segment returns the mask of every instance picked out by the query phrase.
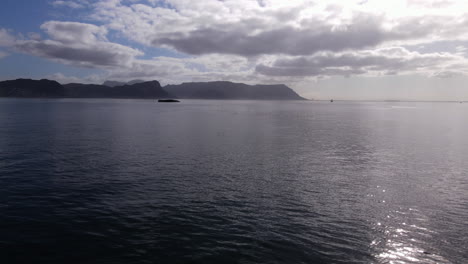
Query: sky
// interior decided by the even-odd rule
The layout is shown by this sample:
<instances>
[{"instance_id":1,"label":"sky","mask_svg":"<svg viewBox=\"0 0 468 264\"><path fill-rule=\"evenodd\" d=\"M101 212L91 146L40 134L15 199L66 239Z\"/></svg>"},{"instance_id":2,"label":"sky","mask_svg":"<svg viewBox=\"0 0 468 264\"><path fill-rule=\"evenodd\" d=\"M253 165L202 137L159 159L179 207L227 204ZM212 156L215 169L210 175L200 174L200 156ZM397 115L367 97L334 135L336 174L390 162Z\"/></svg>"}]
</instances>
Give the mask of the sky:
<instances>
[{"instance_id":1,"label":"sky","mask_svg":"<svg viewBox=\"0 0 468 264\"><path fill-rule=\"evenodd\" d=\"M408 100L455 101L468 100L468 1L464 0L286 0L99 0L2 0L0 4L0 80L20 78L53 79L63 83L77 82L90 83L101 83L106 80L128 81L134 79L159 81L163 84L176 84L184 82L221 80L254 84L273 84L284 83L308 99L387 100Z\"/></svg>"}]
</instances>

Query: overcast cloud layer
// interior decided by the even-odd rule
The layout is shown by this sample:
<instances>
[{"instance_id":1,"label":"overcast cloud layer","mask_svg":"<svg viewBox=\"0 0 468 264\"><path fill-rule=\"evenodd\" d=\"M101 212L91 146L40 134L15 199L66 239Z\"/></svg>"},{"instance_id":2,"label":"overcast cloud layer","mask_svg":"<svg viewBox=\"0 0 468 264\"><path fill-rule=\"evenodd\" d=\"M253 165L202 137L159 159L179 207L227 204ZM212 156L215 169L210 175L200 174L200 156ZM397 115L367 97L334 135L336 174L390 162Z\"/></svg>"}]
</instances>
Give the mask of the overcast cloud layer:
<instances>
[{"instance_id":1,"label":"overcast cloud layer","mask_svg":"<svg viewBox=\"0 0 468 264\"><path fill-rule=\"evenodd\" d=\"M79 22L74 20L46 21L40 26L41 32L13 32L8 29L0 29L0 58L11 52L19 52L49 59L74 66L104 69L105 73L100 79L162 79L166 82L218 79L251 82L280 82L291 83L324 79L336 76L355 76L370 77L394 75L419 75L448 78L467 74L468 15L468 0L395 0L391 1L369 0L347 1L331 0L327 1L271 0L206 0L202 1L182 0L105 0L95 1L77 0L73 1L50 1L51 8L75 10L84 20ZM167 54L150 57L151 50L168 50Z\"/></svg>"}]
</instances>

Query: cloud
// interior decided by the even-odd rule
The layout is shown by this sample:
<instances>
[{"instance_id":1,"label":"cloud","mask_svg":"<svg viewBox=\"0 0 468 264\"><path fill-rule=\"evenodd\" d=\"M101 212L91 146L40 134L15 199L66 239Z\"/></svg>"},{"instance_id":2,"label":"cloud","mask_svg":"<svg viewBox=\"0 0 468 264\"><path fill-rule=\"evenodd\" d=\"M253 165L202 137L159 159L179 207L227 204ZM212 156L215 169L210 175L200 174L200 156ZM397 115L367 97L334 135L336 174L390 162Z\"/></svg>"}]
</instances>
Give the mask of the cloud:
<instances>
[{"instance_id":1,"label":"cloud","mask_svg":"<svg viewBox=\"0 0 468 264\"><path fill-rule=\"evenodd\" d=\"M107 72L99 77L118 80L139 79L161 79L171 82L219 79L252 82L292 82L334 76L378 76L396 74L419 74L444 78L468 73L467 53L463 46L468 40L468 1L448 0L394 0L390 1L334 0L320 1L298 0L222 0L100 0L92 1L52 1L53 6L74 8L88 23L50 21L43 24L41 28L47 36L31 35L26 39L12 37L8 31L0 29L0 44L14 50L71 65L103 69ZM165 54L152 59L142 58L143 52L128 45L136 44L149 54ZM125 45L112 42L108 39L122 41ZM182 56L177 58L167 57L175 53Z\"/></svg>"},{"instance_id":2,"label":"cloud","mask_svg":"<svg viewBox=\"0 0 468 264\"><path fill-rule=\"evenodd\" d=\"M416 0L410 1L397 0L386 3L379 1L371 1L361 4L357 1L326 1L321 2L301 1L263 1L231 0L219 1L211 0L201 1L171 0L159 1L159 5L153 6L140 3L125 5L123 1L109 0L96 3L93 18L108 24L109 28L122 32L128 38L145 45L169 48L191 55L216 54L233 54L243 56L253 56L277 54L296 55L311 55L317 52L326 51L340 52L346 50L361 50L388 44L431 41L435 39L456 39L467 35L463 29L467 21L466 13L453 8L468 7L468 5L455 4L454 1L432 1L432 6ZM433 6L442 7L437 12Z\"/></svg>"},{"instance_id":3,"label":"cloud","mask_svg":"<svg viewBox=\"0 0 468 264\"><path fill-rule=\"evenodd\" d=\"M253 70L254 62L246 60L243 58L235 56L215 55L208 55L189 58L158 57L151 59L136 59L128 66L109 69L102 75L101 79L106 80L108 79L122 81L126 81L134 79L149 80L157 80L164 84L171 84L184 82L197 81L227 80L234 81L255 83L261 81ZM268 79L273 79L269 76Z\"/></svg>"},{"instance_id":4,"label":"cloud","mask_svg":"<svg viewBox=\"0 0 468 264\"><path fill-rule=\"evenodd\" d=\"M36 32L29 32L27 35L29 39L37 40L41 40L42 38L40 34Z\"/></svg>"},{"instance_id":5,"label":"cloud","mask_svg":"<svg viewBox=\"0 0 468 264\"><path fill-rule=\"evenodd\" d=\"M178 79L203 78L211 74L212 78L222 78L229 77L248 80L255 78L262 81L279 80L287 82L296 81L300 78L320 78L330 76L346 76L353 75L374 76L394 74L423 74L427 76L451 76L468 73L461 51L453 52L447 47L468 38L468 33L464 29L468 24L468 3L455 0L395 0L390 2L376 1L290 1L268 0L260 1L238 0L218 0L195 1L184 0L132 1L107 0L96 3L91 18L102 23L111 31L146 46L169 49L192 56L188 58L173 60L168 67L177 66ZM130 76L169 76L162 65L168 65L168 58L134 62ZM422 45L429 47L441 42L448 43L436 51L420 52L407 48ZM139 74L133 69L139 69Z\"/></svg>"},{"instance_id":6,"label":"cloud","mask_svg":"<svg viewBox=\"0 0 468 264\"><path fill-rule=\"evenodd\" d=\"M50 21L41 25L41 29L45 31L51 38L62 43L67 44L91 44L95 43L99 41L106 41L105 37L107 33L107 29L92 24L88 24L75 22Z\"/></svg>"},{"instance_id":7,"label":"cloud","mask_svg":"<svg viewBox=\"0 0 468 264\"><path fill-rule=\"evenodd\" d=\"M1 59L9 55L9 54L6 53L2 51L0 51L0 59Z\"/></svg>"},{"instance_id":8,"label":"cloud","mask_svg":"<svg viewBox=\"0 0 468 264\"><path fill-rule=\"evenodd\" d=\"M180 78L183 76L187 76L195 73L196 71L192 70L187 67L187 63L181 59L166 57L159 57L152 60L137 60L133 61L130 67L120 68L110 71L109 79L110 78L118 80L137 79L144 79L167 78Z\"/></svg>"},{"instance_id":9,"label":"cloud","mask_svg":"<svg viewBox=\"0 0 468 264\"><path fill-rule=\"evenodd\" d=\"M85 8L83 1L54 1L50 4L53 5L55 7L65 7L74 9L78 9Z\"/></svg>"},{"instance_id":10,"label":"cloud","mask_svg":"<svg viewBox=\"0 0 468 264\"><path fill-rule=\"evenodd\" d=\"M68 22L50 21L43 24L41 28L49 35L51 39L39 40L35 39L17 40L15 46L16 50L22 52L68 64L85 67L118 67L130 65L135 57L144 54L140 51L120 44L109 42L106 38L107 31L105 28L90 24L74 22Z\"/></svg>"},{"instance_id":11,"label":"cloud","mask_svg":"<svg viewBox=\"0 0 468 264\"><path fill-rule=\"evenodd\" d=\"M454 4L454 1L450 0L435 0L431 1L423 0L408 0L408 5L411 6L421 7L432 8L441 8L450 6Z\"/></svg>"},{"instance_id":12,"label":"cloud","mask_svg":"<svg viewBox=\"0 0 468 264\"><path fill-rule=\"evenodd\" d=\"M392 48L385 48L373 50L355 52L335 53L328 52L319 54L313 56L301 57L279 58L268 64L260 64L256 66L256 71L261 74L271 76L330 76L341 75L345 76L352 75L382 75L402 73L428 73L440 71L448 67L453 63L463 61L462 57L445 53L421 54L417 52L411 52L403 48L397 47Z\"/></svg>"},{"instance_id":13,"label":"cloud","mask_svg":"<svg viewBox=\"0 0 468 264\"><path fill-rule=\"evenodd\" d=\"M44 76L44 78L54 80L62 84L75 83L87 83L98 84L102 84L105 80L102 76L94 74L87 76L84 77L68 76L61 73L56 73Z\"/></svg>"},{"instance_id":14,"label":"cloud","mask_svg":"<svg viewBox=\"0 0 468 264\"><path fill-rule=\"evenodd\" d=\"M442 79L456 77L456 76L460 76L463 75L459 72L455 71L442 71L438 72L435 72L433 75L433 77L442 78Z\"/></svg>"},{"instance_id":15,"label":"cloud","mask_svg":"<svg viewBox=\"0 0 468 264\"><path fill-rule=\"evenodd\" d=\"M383 41L385 36L377 22L378 18L372 17L355 17L350 25L337 27L333 25L312 21L305 22L302 28L288 26L262 31L256 34L252 34L252 27L256 26L249 21L243 21L237 24L221 24L194 30L187 33L172 33L160 34L151 41L154 46L168 46L182 52L195 55L216 53L225 54L232 54L244 56L252 56L270 54L310 55L320 51L341 51L349 49L360 49L377 45Z\"/></svg>"},{"instance_id":16,"label":"cloud","mask_svg":"<svg viewBox=\"0 0 468 264\"><path fill-rule=\"evenodd\" d=\"M15 37L12 36L9 32L9 31L3 28L0 28L0 47L10 47L14 45L15 41Z\"/></svg>"}]
</instances>

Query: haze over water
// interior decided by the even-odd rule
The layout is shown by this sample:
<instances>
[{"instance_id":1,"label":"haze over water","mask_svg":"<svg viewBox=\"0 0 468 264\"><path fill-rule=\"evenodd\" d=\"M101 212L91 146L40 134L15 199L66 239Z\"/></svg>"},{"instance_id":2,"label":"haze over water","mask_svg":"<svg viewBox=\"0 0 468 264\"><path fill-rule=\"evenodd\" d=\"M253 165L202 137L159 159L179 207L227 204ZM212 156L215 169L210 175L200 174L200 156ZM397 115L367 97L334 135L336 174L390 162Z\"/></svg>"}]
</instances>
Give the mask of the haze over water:
<instances>
[{"instance_id":1,"label":"haze over water","mask_svg":"<svg viewBox=\"0 0 468 264\"><path fill-rule=\"evenodd\" d=\"M468 137L468 104L450 103L341 102L206 101L186 100L178 104L159 104L150 100L0 99L0 259L2 263L465 263L468 258Z\"/></svg>"}]
</instances>

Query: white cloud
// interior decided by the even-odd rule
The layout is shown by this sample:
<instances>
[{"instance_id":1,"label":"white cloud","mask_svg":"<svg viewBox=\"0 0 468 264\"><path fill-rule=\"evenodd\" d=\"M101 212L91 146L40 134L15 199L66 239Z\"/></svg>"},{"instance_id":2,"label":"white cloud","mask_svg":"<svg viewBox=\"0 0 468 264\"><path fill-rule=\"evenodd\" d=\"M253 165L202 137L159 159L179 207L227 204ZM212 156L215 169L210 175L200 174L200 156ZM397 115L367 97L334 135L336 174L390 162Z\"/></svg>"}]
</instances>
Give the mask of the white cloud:
<instances>
[{"instance_id":1,"label":"white cloud","mask_svg":"<svg viewBox=\"0 0 468 264\"><path fill-rule=\"evenodd\" d=\"M197 80L226 80L252 82L279 82L292 83L332 77L357 75L361 76L408 75L412 74L447 78L468 73L467 52L463 45L468 42L468 0L394 0L390 1L370 0L330 0L326 1L304 0L206 0L202 1L184 0L98 0L94 1L76 0L72 1L53 1L53 5L81 9L87 21L93 21L99 25L71 22L48 21L40 27L49 37L41 39L38 34L26 39L15 40L7 30L0 29L0 45L14 47L19 51L73 65L105 69L107 73L98 77L125 81L131 79L157 79L167 83ZM167 55L149 59L142 59L143 51L110 41L109 39L124 39L127 46L137 42L150 52L152 48L168 49L187 56L175 59Z\"/></svg>"},{"instance_id":2,"label":"white cloud","mask_svg":"<svg viewBox=\"0 0 468 264\"><path fill-rule=\"evenodd\" d=\"M124 70L130 70L130 75L150 76L169 76L167 69L174 69L179 79L197 78L210 75L214 77L235 76L239 79L271 80L266 78L295 81L299 78L321 77L343 75L423 74L440 77L442 72L466 73L465 60L460 54L463 50L459 47L457 53L443 47L436 52L415 52L404 47L423 45L430 47L435 43L455 43L468 39L468 32L464 30L468 24L468 1L442 0L424 1L420 0L368 1L355 0L345 1L338 0L320 1L296 0L292 1L272 0L253 1L249 0L208 0L202 1L180 0L139 1L135 0L104 0L96 2L90 18L102 23L109 31L149 47L164 48L191 55L182 59L157 58L153 60L136 60L120 70L121 77ZM284 66L286 61L298 63L308 61L308 66ZM401 54L387 54L391 49L400 50ZM326 64L333 63L340 65L331 66Z\"/></svg>"},{"instance_id":3,"label":"white cloud","mask_svg":"<svg viewBox=\"0 0 468 264\"><path fill-rule=\"evenodd\" d=\"M109 42L106 38L107 31L105 28L90 24L74 22L68 22L50 21L43 24L41 27L50 37L50 39L40 40L35 39L17 40L15 46L16 50L37 56L55 60L63 63L85 67L122 67L130 65L136 56L144 55L141 51L120 44Z\"/></svg>"},{"instance_id":4,"label":"white cloud","mask_svg":"<svg viewBox=\"0 0 468 264\"><path fill-rule=\"evenodd\" d=\"M106 41L107 30L103 27L95 26L97 25L73 22L50 21L41 25L41 29L45 31L51 38L57 41L67 44L91 44L95 43L99 41Z\"/></svg>"},{"instance_id":5,"label":"white cloud","mask_svg":"<svg viewBox=\"0 0 468 264\"><path fill-rule=\"evenodd\" d=\"M3 28L0 28L0 47L10 47L14 45L15 41L15 37L12 36L9 31Z\"/></svg>"},{"instance_id":6,"label":"white cloud","mask_svg":"<svg viewBox=\"0 0 468 264\"><path fill-rule=\"evenodd\" d=\"M99 75L95 75L95 74L84 77L80 77L64 75L63 73L56 73L44 76L44 78L54 80L62 84L75 83L83 83L98 84L102 84L104 80L104 76Z\"/></svg>"},{"instance_id":7,"label":"white cloud","mask_svg":"<svg viewBox=\"0 0 468 264\"><path fill-rule=\"evenodd\" d=\"M0 51L0 59L1 59L9 55L9 54L6 53L2 51Z\"/></svg>"},{"instance_id":8,"label":"white cloud","mask_svg":"<svg viewBox=\"0 0 468 264\"><path fill-rule=\"evenodd\" d=\"M41 40L42 38L40 34L36 32L29 32L27 35L29 39L37 40Z\"/></svg>"},{"instance_id":9,"label":"white cloud","mask_svg":"<svg viewBox=\"0 0 468 264\"><path fill-rule=\"evenodd\" d=\"M355 52L333 53L328 52L317 54L313 56L289 57L285 57L279 58L267 64L261 64L256 67L257 72L265 75L274 76L331 76L368 75L375 76L399 74L420 74L437 76L437 73L451 68L454 64L466 62L464 58L459 56L447 53L437 53L421 54L417 52L412 52L400 47L395 47L391 48L385 48Z\"/></svg>"},{"instance_id":10,"label":"white cloud","mask_svg":"<svg viewBox=\"0 0 468 264\"><path fill-rule=\"evenodd\" d=\"M186 53L196 55L218 53L248 56L267 54L276 54L305 55L327 50L334 51L355 50L382 45L388 42L402 42L414 41L418 42L439 39L456 39L467 36L463 26L467 24L467 16L468 4L458 1L433 1L432 6L426 2L396 0L392 1L368 1L364 4L358 4L362 1L323 1L315 3L311 1L273 1L227 0L223 1L211 0L202 1L172 0L158 1L162 5L155 7L141 3L126 5L117 0L100 1L95 6L94 18L106 23L108 27L121 32L130 39L144 44L159 47L168 47Z\"/></svg>"},{"instance_id":11,"label":"white cloud","mask_svg":"<svg viewBox=\"0 0 468 264\"><path fill-rule=\"evenodd\" d=\"M83 1L62 1L58 0L60 1L53 1L51 4L55 7L65 7L74 9L78 9L85 8Z\"/></svg>"}]
</instances>

